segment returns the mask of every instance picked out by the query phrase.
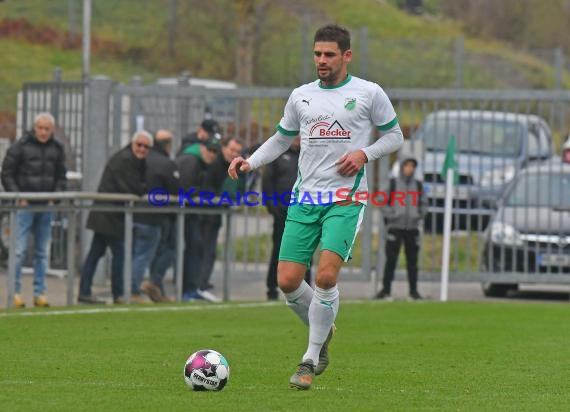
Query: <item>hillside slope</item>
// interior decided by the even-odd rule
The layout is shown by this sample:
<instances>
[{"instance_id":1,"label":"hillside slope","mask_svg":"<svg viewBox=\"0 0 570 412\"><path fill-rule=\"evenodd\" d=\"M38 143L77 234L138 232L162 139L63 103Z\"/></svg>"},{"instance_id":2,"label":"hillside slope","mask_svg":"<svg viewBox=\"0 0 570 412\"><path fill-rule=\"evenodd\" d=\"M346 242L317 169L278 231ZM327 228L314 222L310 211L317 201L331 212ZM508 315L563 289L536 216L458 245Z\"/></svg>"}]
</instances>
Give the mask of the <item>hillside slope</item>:
<instances>
[{"instance_id":1,"label":"hillside slope","mask_svg":"<svg viewBox=\"0 0 570 412\"><path fill-rule=\"evenodd\" d=\"M513 49L507 44L466 36L463 45L463 54L458 54L457 39L464 36L464 28L457 22L433 15L413 16L406 14L387 1L369 0L254 0L259 12L255 28L254 83L267 86L293 86L312 77L311 39L314 29L324 22L334 21L347 26L352 30L355 56L351 71L389 87L453 87L459 83L465 88L548 88L554 85L554 71L550 62ZM191 72L193 76L234 80L236 71L235 50L238 36L234 0L190 0L173 2L169 0L99 0L93 2L92 35L94 41L91 73L107 75L123 82L137 73L147 82L161 76L176 76L183 70ZM54 67L62 68L64 79L78 79L81 66L81 0L28 0L0 2L0 50L4 51L0 75L0 112L14 112L16 92L25 81L49 80ZM459 57L463 68L461 79L457 79L456 64ZM168 13L171 4L176 4L175 16ZM563 83L570 86L570 78L566 75Z\"/></svg>"}]
</instances>

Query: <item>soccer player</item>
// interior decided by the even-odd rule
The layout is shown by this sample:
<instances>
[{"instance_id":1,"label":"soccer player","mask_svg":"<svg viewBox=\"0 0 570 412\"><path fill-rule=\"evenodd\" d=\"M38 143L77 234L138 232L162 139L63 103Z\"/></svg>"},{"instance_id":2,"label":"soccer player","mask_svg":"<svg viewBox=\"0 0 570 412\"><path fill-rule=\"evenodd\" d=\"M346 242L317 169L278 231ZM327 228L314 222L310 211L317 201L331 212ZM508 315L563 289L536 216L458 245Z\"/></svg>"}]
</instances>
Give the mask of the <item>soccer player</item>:
<instances>
[{"instance_id":1,"label":"soccer player","mask_svg":"<svg viewBox=\"0 0 570 412\"><path fill-rule=\"evenodd\" d=\"M335 329L334 323L339 307L338 275L343 263L351 257L351 250L365 211L365 202L346 201L346 196L359 191L368 192L364 164L401 148L403 138L394 109L388 97L379 85L350 75L347 67L352 58L349 31L337 25L327 25L317 30L314 37L314 58L318 79L293 90L287 102L276 132L247 160L240 157L233 160L228 170L229 175L235 179L238 172L248 172L273 161L288 148L294 136L301 135L301 148L298 178L293 188L295 205L289 207L279 258L278 283L286 298L286 303L309 328L309 340L307 349L290 381L291 388L310 389L314 376L323 373L329 362L328 346ZM313 290L304 280L305 271L320 240L321 252ZM369 138L374 127L382 131L382 137L369 146Z\"/></svg>"}]
</instances>

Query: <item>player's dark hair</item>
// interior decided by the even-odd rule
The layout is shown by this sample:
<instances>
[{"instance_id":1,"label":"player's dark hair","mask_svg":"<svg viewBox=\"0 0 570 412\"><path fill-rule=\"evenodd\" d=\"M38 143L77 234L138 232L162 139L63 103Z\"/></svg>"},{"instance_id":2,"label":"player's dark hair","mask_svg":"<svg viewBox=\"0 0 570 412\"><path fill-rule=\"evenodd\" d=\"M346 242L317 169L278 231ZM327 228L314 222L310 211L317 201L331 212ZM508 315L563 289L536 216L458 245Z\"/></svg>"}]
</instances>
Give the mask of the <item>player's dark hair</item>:
<instances>
[{"instance_id":1,"label":"player's dark hair","mask_svg":"<svg viewBox=\"0 0 570 412\"><path fill-rule=\"evenodd\" d=\"M334 24L328 24L318 29L315 34L314 39L314 43L319 42L336 42L343 53L350 48L350 34L348 30L338 25Z\"/></svg>"}]
</instances>

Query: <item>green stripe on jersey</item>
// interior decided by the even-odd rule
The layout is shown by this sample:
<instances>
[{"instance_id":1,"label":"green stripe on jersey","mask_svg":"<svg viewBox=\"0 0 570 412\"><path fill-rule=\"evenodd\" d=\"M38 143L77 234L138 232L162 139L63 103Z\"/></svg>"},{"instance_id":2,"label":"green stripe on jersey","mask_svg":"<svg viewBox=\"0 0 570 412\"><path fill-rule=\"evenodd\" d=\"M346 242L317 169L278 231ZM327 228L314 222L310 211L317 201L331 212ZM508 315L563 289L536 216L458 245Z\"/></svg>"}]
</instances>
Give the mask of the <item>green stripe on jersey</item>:
<instances>
[{"instance_id":1,"label":"green stripe on jersey","mask_svg":"<svg viewBox=\"0 0 570 412\"><path fill-rule=\"evenodd\" d=\"M360 183L365 171L365 167L363 166L359 171L356 176L355 183L348 196L352 197L357 188L359 187Z\"/></svg>"},{"instance_id":2,"label":"green stripe on jersey","mask_svg":"<svg viewBox=\"0 0 570 412\"><path fill-rule=\"evenodd\" d=\"M386 124L377 126L377 128L381 131L385 131L389 130L395 126L398 122L398 118L396 116L394 119L387 123Z\"/></svg>"},{"instance_id":3,"label":"green stripe on jersey","mask_svg":"<svg viewBox=\"0 0 570 412\"><path fill-rule=\"evenodd\" d=\"M286 136L293 137L297 137L295 136L299 135L299 131L291 131L287 130L280 126L280 124L277 124L276 129L282 134Z\"/></svg>"}]
</instances>

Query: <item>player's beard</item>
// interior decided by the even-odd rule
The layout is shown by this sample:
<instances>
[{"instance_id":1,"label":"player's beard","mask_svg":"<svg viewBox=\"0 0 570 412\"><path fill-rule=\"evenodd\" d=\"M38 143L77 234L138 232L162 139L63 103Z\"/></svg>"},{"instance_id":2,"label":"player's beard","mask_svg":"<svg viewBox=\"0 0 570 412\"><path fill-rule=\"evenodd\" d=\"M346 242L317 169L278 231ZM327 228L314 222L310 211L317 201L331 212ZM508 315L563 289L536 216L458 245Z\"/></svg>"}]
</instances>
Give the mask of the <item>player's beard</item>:
<instances>
[{"instance_id":1,"label":"player's beard","mask_svg":"<svg viewBox=\"0 0 570 412\"><path fill-rule=\"evenodd\" d=\"M320 75L318 68L317 69L317 75L320 81L325 83L328 84L335 84L339 79L341 69L339 69L335 71L329 68L329 70L328 74L324 76Z\"/></svg>"}]
</instances>

